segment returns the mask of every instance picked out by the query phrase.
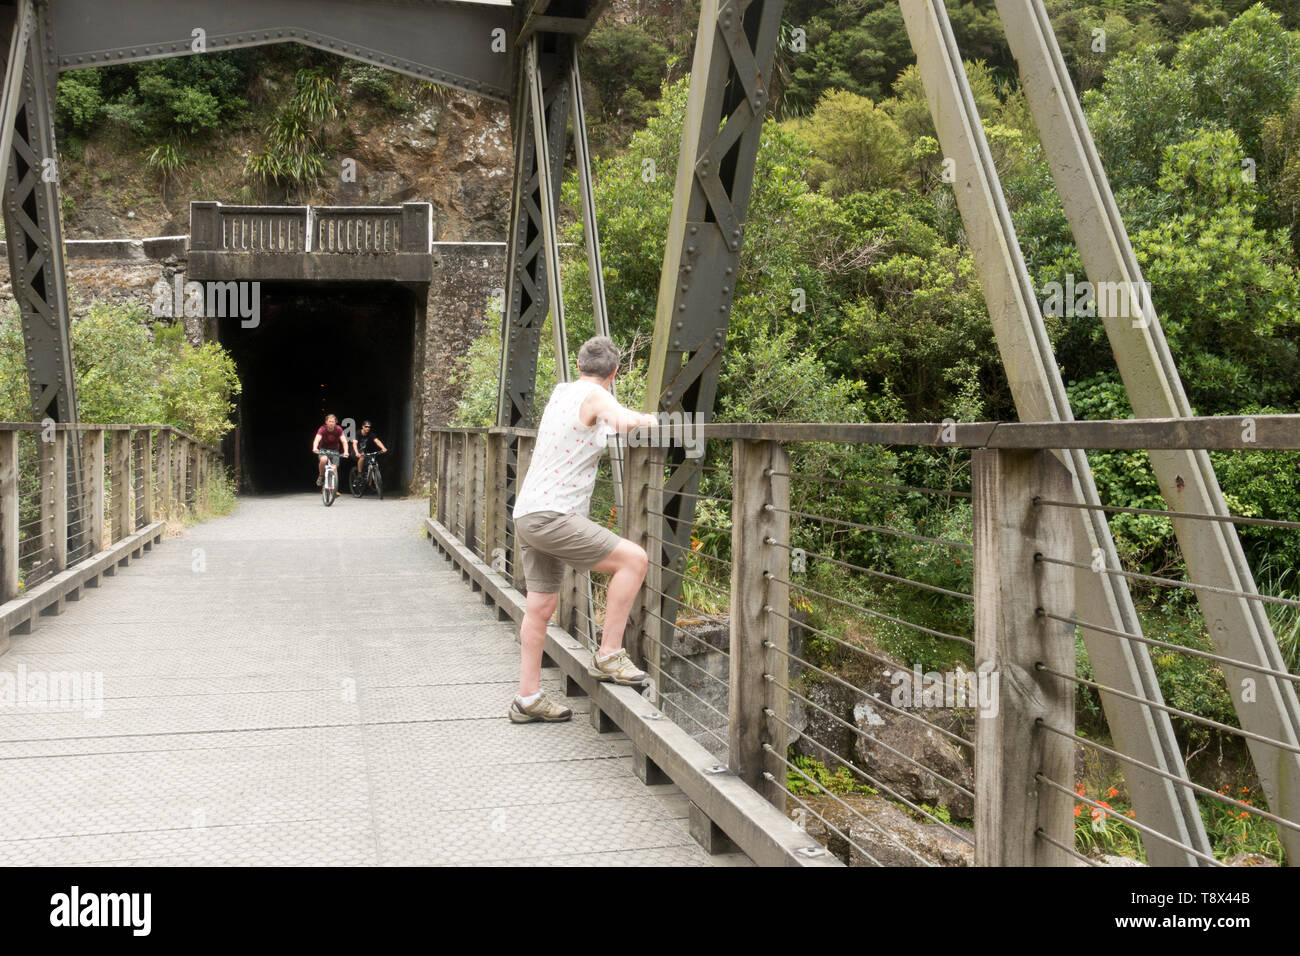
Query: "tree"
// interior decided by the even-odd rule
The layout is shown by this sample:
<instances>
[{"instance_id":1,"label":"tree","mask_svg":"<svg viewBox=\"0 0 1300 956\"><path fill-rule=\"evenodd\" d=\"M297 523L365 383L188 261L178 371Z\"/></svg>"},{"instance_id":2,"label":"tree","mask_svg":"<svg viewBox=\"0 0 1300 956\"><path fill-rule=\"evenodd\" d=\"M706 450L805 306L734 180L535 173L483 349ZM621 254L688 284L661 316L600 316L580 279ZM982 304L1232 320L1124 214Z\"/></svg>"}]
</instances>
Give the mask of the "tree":
<instances>
[{"instance_id":1,"label":"tree","mask_svg":"<svg viewBox=\"0 0 1300 956\"><path fill-rule=\"evenodd\" d=\"M812 115L804 120L793 120L788 127L813 154L809 164L810 181L834 196L840 196L857 191L900 185L905 174L909 152L902 133L890 115L867 98L844 90L835 90L824 93Z\"/></svg>"}]
</instances>

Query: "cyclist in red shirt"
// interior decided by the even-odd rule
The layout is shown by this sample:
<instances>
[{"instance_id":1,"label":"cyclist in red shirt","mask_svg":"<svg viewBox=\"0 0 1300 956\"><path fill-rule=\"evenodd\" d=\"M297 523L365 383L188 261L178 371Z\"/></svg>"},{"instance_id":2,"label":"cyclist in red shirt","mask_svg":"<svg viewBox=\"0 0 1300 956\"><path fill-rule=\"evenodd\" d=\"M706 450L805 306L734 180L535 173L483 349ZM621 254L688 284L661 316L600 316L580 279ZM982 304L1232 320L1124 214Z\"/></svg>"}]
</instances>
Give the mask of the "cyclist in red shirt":
<instances>
[{"instance_id":1,"label":"cyclist in red shirt","mask_svg":"<svg viewBox=\"0 0 1300 956\"><path fill-rule=\"evenodd\" d=\"M321 453L327 451L340 452L342 458L348 458L347 445L344 439L344 431L338 424L337 416L331 413L326 417L324 425L317 430L312 446L312 452L318 455L318 470L317 487L322 487L325 465L328 457Z\"/></svg>"}]
</instances>

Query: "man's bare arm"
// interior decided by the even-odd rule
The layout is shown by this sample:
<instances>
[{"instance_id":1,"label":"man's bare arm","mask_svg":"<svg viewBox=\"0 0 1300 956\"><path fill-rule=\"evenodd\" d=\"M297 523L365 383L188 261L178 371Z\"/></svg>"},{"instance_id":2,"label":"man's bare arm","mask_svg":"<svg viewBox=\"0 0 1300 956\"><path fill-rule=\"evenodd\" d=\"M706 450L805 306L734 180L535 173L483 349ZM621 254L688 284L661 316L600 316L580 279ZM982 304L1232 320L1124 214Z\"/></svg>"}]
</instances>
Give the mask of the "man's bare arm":
<instances>
[{"instance_id":1,"label":"man's bare arm","mask_svg":"<svg viewBox=\"0 0 1300 956\"><path fill-rule=\"evenodd\" d=\"M656 425L657 421L654 416L633 411L619 404L609 392L602 390L593 393L584 401L580 409L580 419L584 425L592 425L598 420L603 421L621 435L625 435L630 431L639 427Z\"/></svg>"}]
</instances>

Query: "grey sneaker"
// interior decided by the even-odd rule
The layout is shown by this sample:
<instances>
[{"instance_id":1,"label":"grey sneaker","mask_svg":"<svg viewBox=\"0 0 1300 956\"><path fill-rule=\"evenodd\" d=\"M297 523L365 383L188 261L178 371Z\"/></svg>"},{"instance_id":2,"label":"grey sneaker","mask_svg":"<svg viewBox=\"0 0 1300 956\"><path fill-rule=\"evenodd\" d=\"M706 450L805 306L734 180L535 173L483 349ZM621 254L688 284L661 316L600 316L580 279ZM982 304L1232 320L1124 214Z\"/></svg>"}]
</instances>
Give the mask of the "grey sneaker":
<instances>
[{"instance_id":1,"label":"grey sneaker","mask_svg":"<svg viewBox=\"0 0 1300 956\"><path fill-rule=\"evenodd\" d=\"M634 665L625 650L621 649L602 662L593 656L592 664L588 669L590 675L602 681L611 681L617 684L628 686L645 686L649 676Z\"/></svg>"},{"instance_id":2,"label":"grey sneaker","mask_svg":"<svg viewBox=\"0 0 1300 956\"><path fill-rule=\"evenodd\" d=\"M515 723L524 723L540 720L546 722L558 722L570 720L573 712L569 708L554 702L546 692L542 692L540 697L530 705L524 706L517 696L513 701L509 709L509 719Z\"/></svg>"},{"instance_id":3,"label":"grey sneaker","mask_svg":"<svg viewBox=\"0 0 1300 956\"><path fill-rule=\"evenodd\" d=\"M316 483L316 487L323 487L323 478L318 476Z\"/></svg>"}]
</instances>

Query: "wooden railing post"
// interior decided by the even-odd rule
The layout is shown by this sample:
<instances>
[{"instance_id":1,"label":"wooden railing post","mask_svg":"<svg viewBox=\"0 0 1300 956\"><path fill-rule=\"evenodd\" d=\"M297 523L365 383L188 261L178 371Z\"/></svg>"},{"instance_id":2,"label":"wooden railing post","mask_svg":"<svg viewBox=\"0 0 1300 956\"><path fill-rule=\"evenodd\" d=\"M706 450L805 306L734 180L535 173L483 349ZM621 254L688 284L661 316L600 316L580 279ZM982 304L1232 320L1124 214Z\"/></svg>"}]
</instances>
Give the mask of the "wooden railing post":
<instances>
[{"instance_id":1,"label":"wooden railing post","mask_svg":"<svg viewBox=\"0 0 1300 956\"><path fill-rule=\"evenodd\" d=\"M429 456L427 473L429 482L428 518L440 518L437 504L441 490L441 480L438 468L440 456L441 433L435 431L430 434L428 440Z\"/></svg>"},{"instance_id":2,"label":"wooden railing post","mask_svg":"<svg viewBox=\"0 0 1300 956\"><path fill-rule=\"evenodd\" d=\"M452 474L454 457L453 438L451 433L445 431L439 434L438 495L438 511L437 518L440 523L450 530L452 526Z\"/></svg>"},{"instance_id":3,"label":"wooden railing post","mask_svg":"<svg viewBox=\"0 0 1300 956\"><path fill-rule=\"evenodd\" d=\"M516 466L515 495L522 488L525 477L530 466L536 438L532 436L518 436L516 442ZM511 562L513 585L520 592L526 592L526 584L523 565L520 559L520 550L517 538L512 537L512 545L509 557ZM513 517L510 525L513 530Z\"/></svg>"},{"instance_id":4,"label":"wooden railing post","mask_svg":"<svg viewBox=\"0 0 1300 956\"><path fill-rule=\"evenodd\" d=\"M104 550L104 430L92 428L83 432L81 436L83 479L83 519L90 542L87 557Z\"/></svg>"},{"instance_id":5,"label":"wooden railing post","mask_svg":"<svg viewBox=\"0 0 1300 956\"><path fill-rule=\"evenodd\" d=\"M19 576L19 526L18 431L0 431L0 603L10 600L17 595Z\"/></svg>"},{"instance_id":6,"label":"wooden railing post","mask_svg":"<svg viewBox=\"0 0 1300 956\"><path fill-rule=\"evenodd\" d=\"M454 433L455 458L452 474L452 509L454 516L453 534L463 543L465 539L466 515L465 495L466 487L466 472L468 453L466 434L462 431Z\"/></svg>"},{"instance_id":7,"label":"wooden railing post","mask_svg":"<svg viewBox=\"0 0 1300 956\"><path fill-rule=\"evenodd\" d=\"M171 465L171 455L172 435L169 429L161 429L158 436L158 448L156 462L157 484L157 493L161 518L166 519L170 517L172 488Z\"/></svg>"},{"instance_id":8,"label":"wooden railing post","mask_svg":"<svg viewBox=\"0 0 1300 956\"><path fill-rule=\"evenodd\" d=\"M771 675L780 685L788 685L788 647L789 621L788 577L789 561L789 456L779 442L739 440L733 442L733 484L729 726L729 761L731 770L783 810L788 735L782 721L787 719L788 699L764 675ZM765 780L764 771L771 773L776 783Z\"/></svg>"},{"instance_id":9,"label":"wooden railing post","mask_svg":"<svg viewBox=\"0 0 1300 956\"><path fill-rule=\"evenodd\" d=\"M192 440L187 440L186 444L187 452L187 502L193 509L198 507L199 484L200 478L199 471L200 449L197 443Z\"/></svg>"},{"instance_id":10,"label":"wooden railing post","mask_svg":"<svg viewBox=\"0 0 1300 956\"><path fill-rule=\"evenodd\" d=\"M478 540L483 526L483 488L486 450L486 436L481 434L467 434L466 491L466 523L465 542L470 551L484 557L485 553L480 553Z\"/></svg>"},{"instance_id":11,"label":"wooden railing post","mask_svg":"<svg viewBox=\"0 0 1300 956\"><path fill-rule=\"evenodd\" d=\"M177 435L177 460L175 460L175 479L177 483L175 490L175 502L182 515L190 504L190 439Z\"/></svg>"},{"instance_id":12,"label":"wooden railing post","mask_svg":"<svg viewBox=\"0 0 1300 956\"><path fill-rule=\"evenodd\" d=\"M200 444L197 448L198 460L198 473L199 477L197 494L198 498L198 506L200 510L206 510L209 500L209 485L211 462L211 452Z\"/></svg>"},{"instance_id":13,"label":"wooden railing post","mask_svg":"<svg viewBox=\"0 0 1300 956\"><path fill-rule=\"evenodd\" d=\"M489 433L486 437L486 458L484 466L484 517L483 521L484 551L483 559L495 570L504 575L506 571L505 557L506 553L506 470L508 450L508 436L498 433Z\"/></svg>"},{"instance_id":14,"label":"wooden railing post","mask_svg":"<svg viewBox=\"0 0 1300 956\"><path fill-rule=\"evenodd\" d=\"M154 521L154 489L153 432L150 428L142 431L141 461L143 492L143 524L148 525Z\"/></svg>"},{"instance_id":15,"label":"wooden railing post","mask_svg":"<svg viewBox=\"0 0 1300 956\"><path fill-rule=\"evenodd\" d=\"M1069 501L1074 494L1069 471L1048 451L976 449L972 464L976 668L986 686L995 687L990 706L977 708L975 735L975 864L985 866L1057 866L1071 864L1071 856L1036 835L1038 830L1067 847L1074 846L1073 796L1037 782L1036 774L1074 788L1074 746L1070 739L1035 726L1039 719L1064 732L1073 732L1074 685L1035 667L1040 662L1066 675L1075 673L1074 627L1039 616L1040 607L1065 616L1073 616L1074 577L1071 568L1037 562L1034 556L1072 557L1072 515L1067 509L1036 506L1037 497Z\"/></svg>"},{"instance_id":16,"label":"wooden railing post","mask_svg":"<svg viewBox=\"0 0 1300 956\"><path fill-rule=\"evenodd\" d=\"M56 428L50 443L52 456L51 466L52 488L51 551L56 573L66 569L68 561L68 515L69 511L68 490L68 431Z\"/></svg>"},{"instance_id":17,"label":"wooden railing post","mask_svg":"<svg viewBox=\"0 0 1300 956\"><path fill-rule=\"evenodd\" d=\"M649 610L660 606L654 589L659 587L662 547L652 540L651 529L659 527L656 517L651 516L650 509L660 510L662 503L659 493L659 504L651 504L652 489L661 492L665 454L661 447L647 447L643 441L634 446L628 445L623 449L624 481L623 507L620 522L622 536L644 548L649 558L646 581L636 597L629 615L624 645L633 660L657 682L658 648L655 637L659 632L658 621L650 615ZM650 668L651 655L656 665L653 674Z\"/></svg>"},{"instance_id":18,"label":"wooden railing post","mask_svg":"<svg viewBox=\"0 0 1300 956\"><path fill-rule=\"evenodd\" d=\"M111 542L115 544L131 533L131 505L132 501L131 472L131 431L119 429L112 431L110 465L110 481L115 500L112 509L112 527Z\"/></svg>"}]
</instances>

